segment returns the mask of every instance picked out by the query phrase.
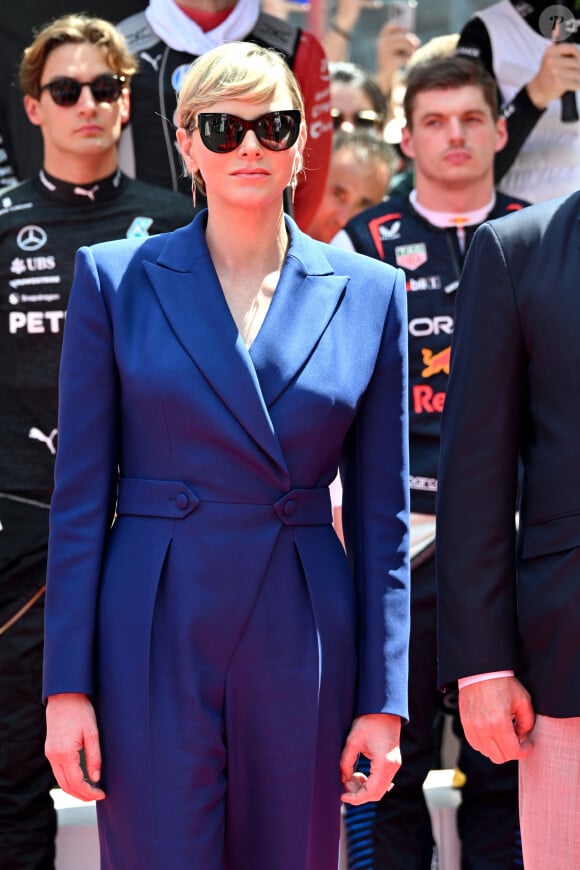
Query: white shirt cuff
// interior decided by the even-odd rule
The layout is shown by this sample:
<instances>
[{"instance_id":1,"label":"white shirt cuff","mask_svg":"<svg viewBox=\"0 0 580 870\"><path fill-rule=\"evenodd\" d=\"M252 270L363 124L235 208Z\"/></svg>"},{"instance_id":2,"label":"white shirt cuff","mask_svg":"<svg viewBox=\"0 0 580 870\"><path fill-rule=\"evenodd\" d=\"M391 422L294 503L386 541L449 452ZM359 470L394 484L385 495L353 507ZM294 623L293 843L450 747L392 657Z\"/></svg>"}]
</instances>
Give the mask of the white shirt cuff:
<instances>
[{"instance_id":1,"label":"white shirt cuff","mask_svg":"<svg viewBox=\"0 0 580 870\"><path fill-rule=\"evenodd\" d=\"M492 672L464 677L458 679L458 688L461 689L469 685L491 679L514 676L515 672L512 670L504 670L502 671Z\"/></svg>"}]
</instances>

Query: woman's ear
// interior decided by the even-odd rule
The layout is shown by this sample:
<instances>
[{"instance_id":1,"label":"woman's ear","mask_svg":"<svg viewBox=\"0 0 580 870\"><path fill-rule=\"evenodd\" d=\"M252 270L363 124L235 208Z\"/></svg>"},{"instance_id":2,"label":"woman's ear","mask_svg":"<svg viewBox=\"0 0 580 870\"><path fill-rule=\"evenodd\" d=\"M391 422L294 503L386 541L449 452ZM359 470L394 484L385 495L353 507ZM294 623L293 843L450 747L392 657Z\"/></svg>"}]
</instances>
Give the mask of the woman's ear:
<instances>
[{"instance_id":1,"label":"woman's ear","mask_svg":"<svg viewBox=\"0 0 580 870\"><path fill-rule=\"evenodd\" d=\"M188 172L192 175L197 171L199 167L192 148L192 136L185 128L179 127L176 132L176 138L179 149Z\"/></svg>"},{"instance_id":2,"label":"woman's ear","mask_svg":"<svg viewBox=\"0 0 580 870\"><path fill-rule=\"evenodd\" d=\"M305 124L302 124L298 138L293 168L293 177L297 177L302 171L304 167L304 151L307 139L307 129Z\"/></svg>"},{"instance_id":3,"label":"woman's ear","mask_svg":"<svg viewBox=\"0 0 580 870\"><path fill-rule=\"evenodd\" d=\"M301 126L299 135L298 140L298 150L302 158L306 146L307 136L307 128L306 123L302 123Z\"/></svg>"}]
</instances>

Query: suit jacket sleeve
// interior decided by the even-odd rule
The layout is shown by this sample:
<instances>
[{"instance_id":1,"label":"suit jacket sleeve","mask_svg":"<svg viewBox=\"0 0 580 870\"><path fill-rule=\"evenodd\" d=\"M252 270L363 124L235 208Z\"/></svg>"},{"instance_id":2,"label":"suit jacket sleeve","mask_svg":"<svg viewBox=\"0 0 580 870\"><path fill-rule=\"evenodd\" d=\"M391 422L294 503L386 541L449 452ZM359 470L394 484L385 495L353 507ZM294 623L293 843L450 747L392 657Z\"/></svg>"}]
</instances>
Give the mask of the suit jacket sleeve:
<instances>
[{"instance_id":1,"label":"suit jacket sleeve","mask_svg":"<svg viewBox=\"0 0 580 870\"><path fill-rule=\"evenodd\" d=\"M474 237L462 275L458 293L449 382L443 413L437 513L437 566L439 683L444 686L462 676L518 667L515 595L515 520L518 458L526 388L526 349L509 265L493 226L483 224Z\"/></svg>"},{"instance_id":2,"label":"suit jacket sleeve","mask_svg":"<svg viewBox=\"0 0 580 870\"><path fill-rule=\"evenodd\" d=\"M409 634L408 493L408 415L406 295L403 273L399 270L387 315L380 349L372 377L346 441L341 468L343 487L343 521L346 547L352 566L358 595L359 643L359 686L357 715L383 711L407 717L408 638Z\"/></svg>"},{"instance_id":3,"label":"suit jacket sleeve","mask_svg":"<svg viewBox=\"0 0 580 870\"><path fill-rule=\"evenodd\" d=\"M93 631L104 541L112 521L116 496L117 466L118 385L111 326L91 253L86 247L78 252L64 333L59 388L59 443L55 471L55 490L51 507L51 529L47 575L44 697L61 692L79 692L91 694L93 687Z\"/></svg>"}]
</instances>

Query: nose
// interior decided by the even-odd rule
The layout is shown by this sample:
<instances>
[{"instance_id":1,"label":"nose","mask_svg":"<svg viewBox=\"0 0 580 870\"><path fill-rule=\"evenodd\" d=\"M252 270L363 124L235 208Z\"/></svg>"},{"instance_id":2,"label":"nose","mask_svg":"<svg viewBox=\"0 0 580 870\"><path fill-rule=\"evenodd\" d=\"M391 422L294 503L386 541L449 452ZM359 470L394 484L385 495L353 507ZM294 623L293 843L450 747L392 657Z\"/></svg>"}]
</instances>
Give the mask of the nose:
<instances>
[{"instance_id":1,"label":"nose","mask_svg":"<svg viewBox=\"0 0 580 870\"><path fill-rule=\"evenodd\" d=\"M449 120L449 138L453 141L464 141L465 137L464 126L461 121L458 117L452 116Z\"/></svg>"},{"instance_id":2,"label":"nose","mask_svg":"<svg viewBox=\"0 0 580 870\"><path fill-rule=\"evenodd\" d=\"M88 111L96 111L97 103L94 97L91 89L88 83L84 83L81 87L80 97L79 95L78 105L81 110Z\"/></svg>"},{"instance_id":3,"label":"nose","mask_svg":"<svg viewBox=\"0 0 580 870\"><path fill-rule=\"evenodd\" d=\"M247 130L244 135L239 147L240 153L247 153L262 154L262 146L258 139L254 130Z\"/></svg>"},{"instance_id":4,"label":"nose","mask_svg":"<svg viewBox=\"0 0 580 870\"><path fill-rule=\"evenodd\" d=\"M351 203L346 203L334 202L328 211L327 224L331 231L331 237L332 237L347 224L351 217L353 217L356 211Z\"/></svg>"},{"instance_id":5,"label":"nose","mask_svg":"<svg viewBox=\"0 0 580 870\"><path fill-rule=\"evenodd\" d=\"M352 203L344 203L336 209L335 216L335 220L339 229L342 229L357 212L356 206Z\"/></svg>"}]
</instances>

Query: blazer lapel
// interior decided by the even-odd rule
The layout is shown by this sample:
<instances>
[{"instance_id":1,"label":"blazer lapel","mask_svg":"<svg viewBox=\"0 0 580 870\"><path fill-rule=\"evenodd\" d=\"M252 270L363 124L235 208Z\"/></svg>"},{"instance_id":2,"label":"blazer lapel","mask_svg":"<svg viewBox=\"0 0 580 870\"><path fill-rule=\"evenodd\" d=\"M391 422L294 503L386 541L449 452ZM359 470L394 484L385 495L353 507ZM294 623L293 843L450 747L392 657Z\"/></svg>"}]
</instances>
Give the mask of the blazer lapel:
<instances>
[{"instance_id":1,"label":"blazer lapel","mask_svg":"<svg viewBox=\"0 0 580 870\"><path fill-rule=\"evenodd\" d=\"M291 382L308 361L339 305L350 277L335 274L321 247L306 235L300 232L295 224L287 218L287 223L291 236L290 248L269 310L262 326L249 351L257 373L266 405L270 407Z\"/></svg>"},{"instance_id":2,"label":"blazer lapel","mask_svg":"<svg viewBox=\"0 0 580 870\"><path fill-rule=\"evenodd\" d=\"M217 394L254 440L276 463L283 471L287 471L283 455L264 401L254 367L227 306L205 242L204 229L204 216L203 212L189 225L170 234L157 262L145 262L144 266L159 302L176 336Z\"/></svg>"}]
</instances>

